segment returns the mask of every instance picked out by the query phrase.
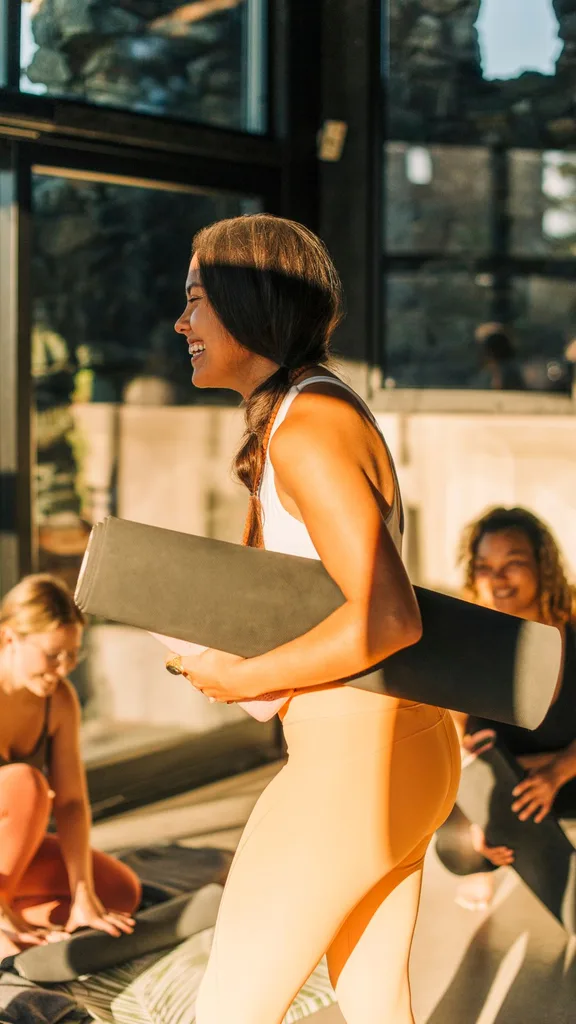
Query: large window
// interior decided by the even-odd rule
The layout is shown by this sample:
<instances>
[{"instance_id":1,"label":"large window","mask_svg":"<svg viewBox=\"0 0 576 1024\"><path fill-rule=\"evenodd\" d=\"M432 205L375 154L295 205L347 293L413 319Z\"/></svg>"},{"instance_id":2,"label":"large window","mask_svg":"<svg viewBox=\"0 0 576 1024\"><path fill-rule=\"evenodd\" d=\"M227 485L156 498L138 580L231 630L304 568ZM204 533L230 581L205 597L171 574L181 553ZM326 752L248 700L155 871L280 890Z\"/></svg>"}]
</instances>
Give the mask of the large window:
<instances>
[{"instance_id":1,"label":"large window","mask_svg":"<svg viewBox=\"0 0 576 1024\"><path fill-rule=\"evenodd\" d=\"M237 394L193 390L187 346L172 328L183 307L185 279L193 233L214 220L261 210L294 217L313 226L317 214L316 135L320 124L319 7L276 2L265 0L0 0L0 460L0 592L5 593L25 572L44 570L62 576L73 588L92 524L109 514L162 527L234 541L240 540L246 508L246 491L231 478L230 464L244 428ZM256 723L235 707L213 706L164 672L165 651L149 634L114 623L92 620L86 633L86 656L72 677L81 698L91 781L100 776L111 806L147 798L202 781L255 765L278 752L276 725ZM173 752L151 762L148 755L160 750Z\"/></svg>"},{"instance_id":2,"label":"large window","mask_svg":"<svg viewBox=\"0 0 576 1024\"><path fill-rule=\"evenodd\" d=\"M388 387L494 387L499 375L491 373L480 337L488 322L504 329L512 347L510 382L513 389L570 390L572 373L563 353L576 333L576 302L572 297L576 265L576 152L576 130L571 97L576 87L576 65L572 51L574 5L543 0L465 0L459 3L390 0L386 5L385 83L387 99L386 142L384 158L385 227L384 231L385 339L382 360Z\"/></svg>"},{"instance_id":3,"label":"large window","mask_svg":"<svg viewBox=\"0 0 576 1024\"><path fill-rule=\"evenodd\" d=\"M173 329L181 309L192 233L216 219L258 209L254 198L184 189L136 185L73 175L38 167L32 177L32 342L34 470L34 512L36 568L60 575L73 589L91 525L110 513L181 531L239 538L245 497L229 477L229 463L238 422L236 397L212 393L210 402L196 405L187 347ZM162 700L164 650L142 631L103 622L92 622L87 639L88 658L76 673L93 747L112 750L114 735L120 747L187 731L200 732L243 719L236 709L214 710L195 695L175 689L171 702Z\"/></svg>"},{"instance_id":4,"label":"large window","mask_svg":"<svg viewBox=\"0 0 576 1024\"><path fill-rule=\"evenodd\" d=\"M258 133L266 130L266 0L109 0L105 3L95 3L90 0L23 0L21 16L21 91L79 100L101 105Z\"/></svg>"}]
</instances>

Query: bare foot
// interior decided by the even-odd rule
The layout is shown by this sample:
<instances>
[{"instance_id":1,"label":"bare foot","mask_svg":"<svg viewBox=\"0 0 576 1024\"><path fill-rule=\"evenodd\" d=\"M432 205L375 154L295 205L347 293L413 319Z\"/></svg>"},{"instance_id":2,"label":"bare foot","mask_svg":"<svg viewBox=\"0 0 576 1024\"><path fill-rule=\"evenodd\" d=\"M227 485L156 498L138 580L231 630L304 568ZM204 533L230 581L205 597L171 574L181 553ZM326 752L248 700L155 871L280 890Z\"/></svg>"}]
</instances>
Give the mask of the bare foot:
<instances>
[{"instance_id":1,"label":"bare foot","mask_svg":"<svg viewBox=\"0 0 576 1024\"><path fill-rule=\"evenodd\" d=\"M455 902L463 908L474 911L482 911L487 910L494 896L494 872L474 874L466 877L458 886Z\"/></svg>"}]
</instances>

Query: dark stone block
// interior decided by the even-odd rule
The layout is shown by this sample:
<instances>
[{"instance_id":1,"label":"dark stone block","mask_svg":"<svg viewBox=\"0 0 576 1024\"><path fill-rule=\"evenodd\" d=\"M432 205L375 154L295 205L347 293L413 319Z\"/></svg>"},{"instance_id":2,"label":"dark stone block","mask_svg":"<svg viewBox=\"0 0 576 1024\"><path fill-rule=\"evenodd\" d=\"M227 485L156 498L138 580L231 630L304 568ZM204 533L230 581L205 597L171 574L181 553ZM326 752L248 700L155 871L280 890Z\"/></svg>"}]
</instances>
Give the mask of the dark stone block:
<instances>
[{"instance_id":1,"label":"dark stone block","mask_svg":"<svg viewBox=\"0 0 576 1024\"><path fill-rule=\"evenodd\" d=\"M49 91L60 91L70 82L72 75L67 58L63 53L44 47L35 53L30 64L26 69L26 74L32 83L46 85Z\"/></svg>"},{"instance_id":2,"label":"dark stone block","mask_svg":"<svg viewBox=\"0 0 576 1024\"><path fill-rule=\"evenodd\" d=\"M559 33L560 38L571 42L576 40L576 8L573 13L563 16L560 22Z\"/></svg>"}]
</instances>

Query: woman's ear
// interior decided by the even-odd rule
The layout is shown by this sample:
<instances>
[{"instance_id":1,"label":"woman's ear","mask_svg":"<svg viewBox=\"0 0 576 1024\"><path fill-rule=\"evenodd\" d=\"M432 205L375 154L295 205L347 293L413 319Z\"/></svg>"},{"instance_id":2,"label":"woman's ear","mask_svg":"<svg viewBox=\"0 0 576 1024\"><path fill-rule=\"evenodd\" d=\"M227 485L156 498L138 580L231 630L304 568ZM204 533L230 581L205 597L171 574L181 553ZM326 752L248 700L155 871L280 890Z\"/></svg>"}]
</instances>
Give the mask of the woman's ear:
<instances>
[{"instance_id":1,"label":"woman's ear","mask_svg":"<svg viewBox=\"0 0 576 1024\"><path fill-rule=\"evenodd\" d=\"M0 628L0 646L7 646L13 644L17 638L17 635L13 628L8 625L2 625Z\"/></svg>"}]
</instances>

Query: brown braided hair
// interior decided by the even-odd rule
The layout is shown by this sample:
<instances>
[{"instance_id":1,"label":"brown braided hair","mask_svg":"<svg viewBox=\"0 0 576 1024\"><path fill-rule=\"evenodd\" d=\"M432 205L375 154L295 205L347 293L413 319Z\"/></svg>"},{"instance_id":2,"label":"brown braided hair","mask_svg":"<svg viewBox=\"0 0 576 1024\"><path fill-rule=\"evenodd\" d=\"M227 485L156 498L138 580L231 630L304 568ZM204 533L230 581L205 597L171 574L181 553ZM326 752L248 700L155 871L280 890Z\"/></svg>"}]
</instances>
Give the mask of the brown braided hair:
<instances>
[{"instance_id":1,"label":"brown braided hair","mask_svg":"<svg viewBox=\"0 0 576 1024\"><path fill-rule=\"evenodd\" d=\"M466 528L461 539L458 562L465 567L465 595L471 600L477 600L474 566L479 545L485 535L511 530L519 531L527 537L533 549L538 569L539 581L540 619L547 624L559 626L576 620L576 590L568 581L558 545L549 527L531 512L521 507L508 508L495 507L486 511L481 517Z\"/></svg>"},{"instance_id":2,"label":"brown braided hair","mask_svg":"<svg viewBox=\"0 0 576 1024\"><path fill-rule=\"evenodd\" d=\"M218 318L232 337L245 348L278 364L278 369L256 387L245 403L246 430L233 465L236 477L248 488L250 499L244 542L251 546L262 546L262 523L258 493L264 467L266 451L275 417L282 401L296 378L307 368L328 365L330 339L342 316L342 293L340 280L327 250L318 237L301 224L266 214L256 214L220 221L200 231L194 238L193 247L205 293Z\"/></svg>"}]
</instances>

